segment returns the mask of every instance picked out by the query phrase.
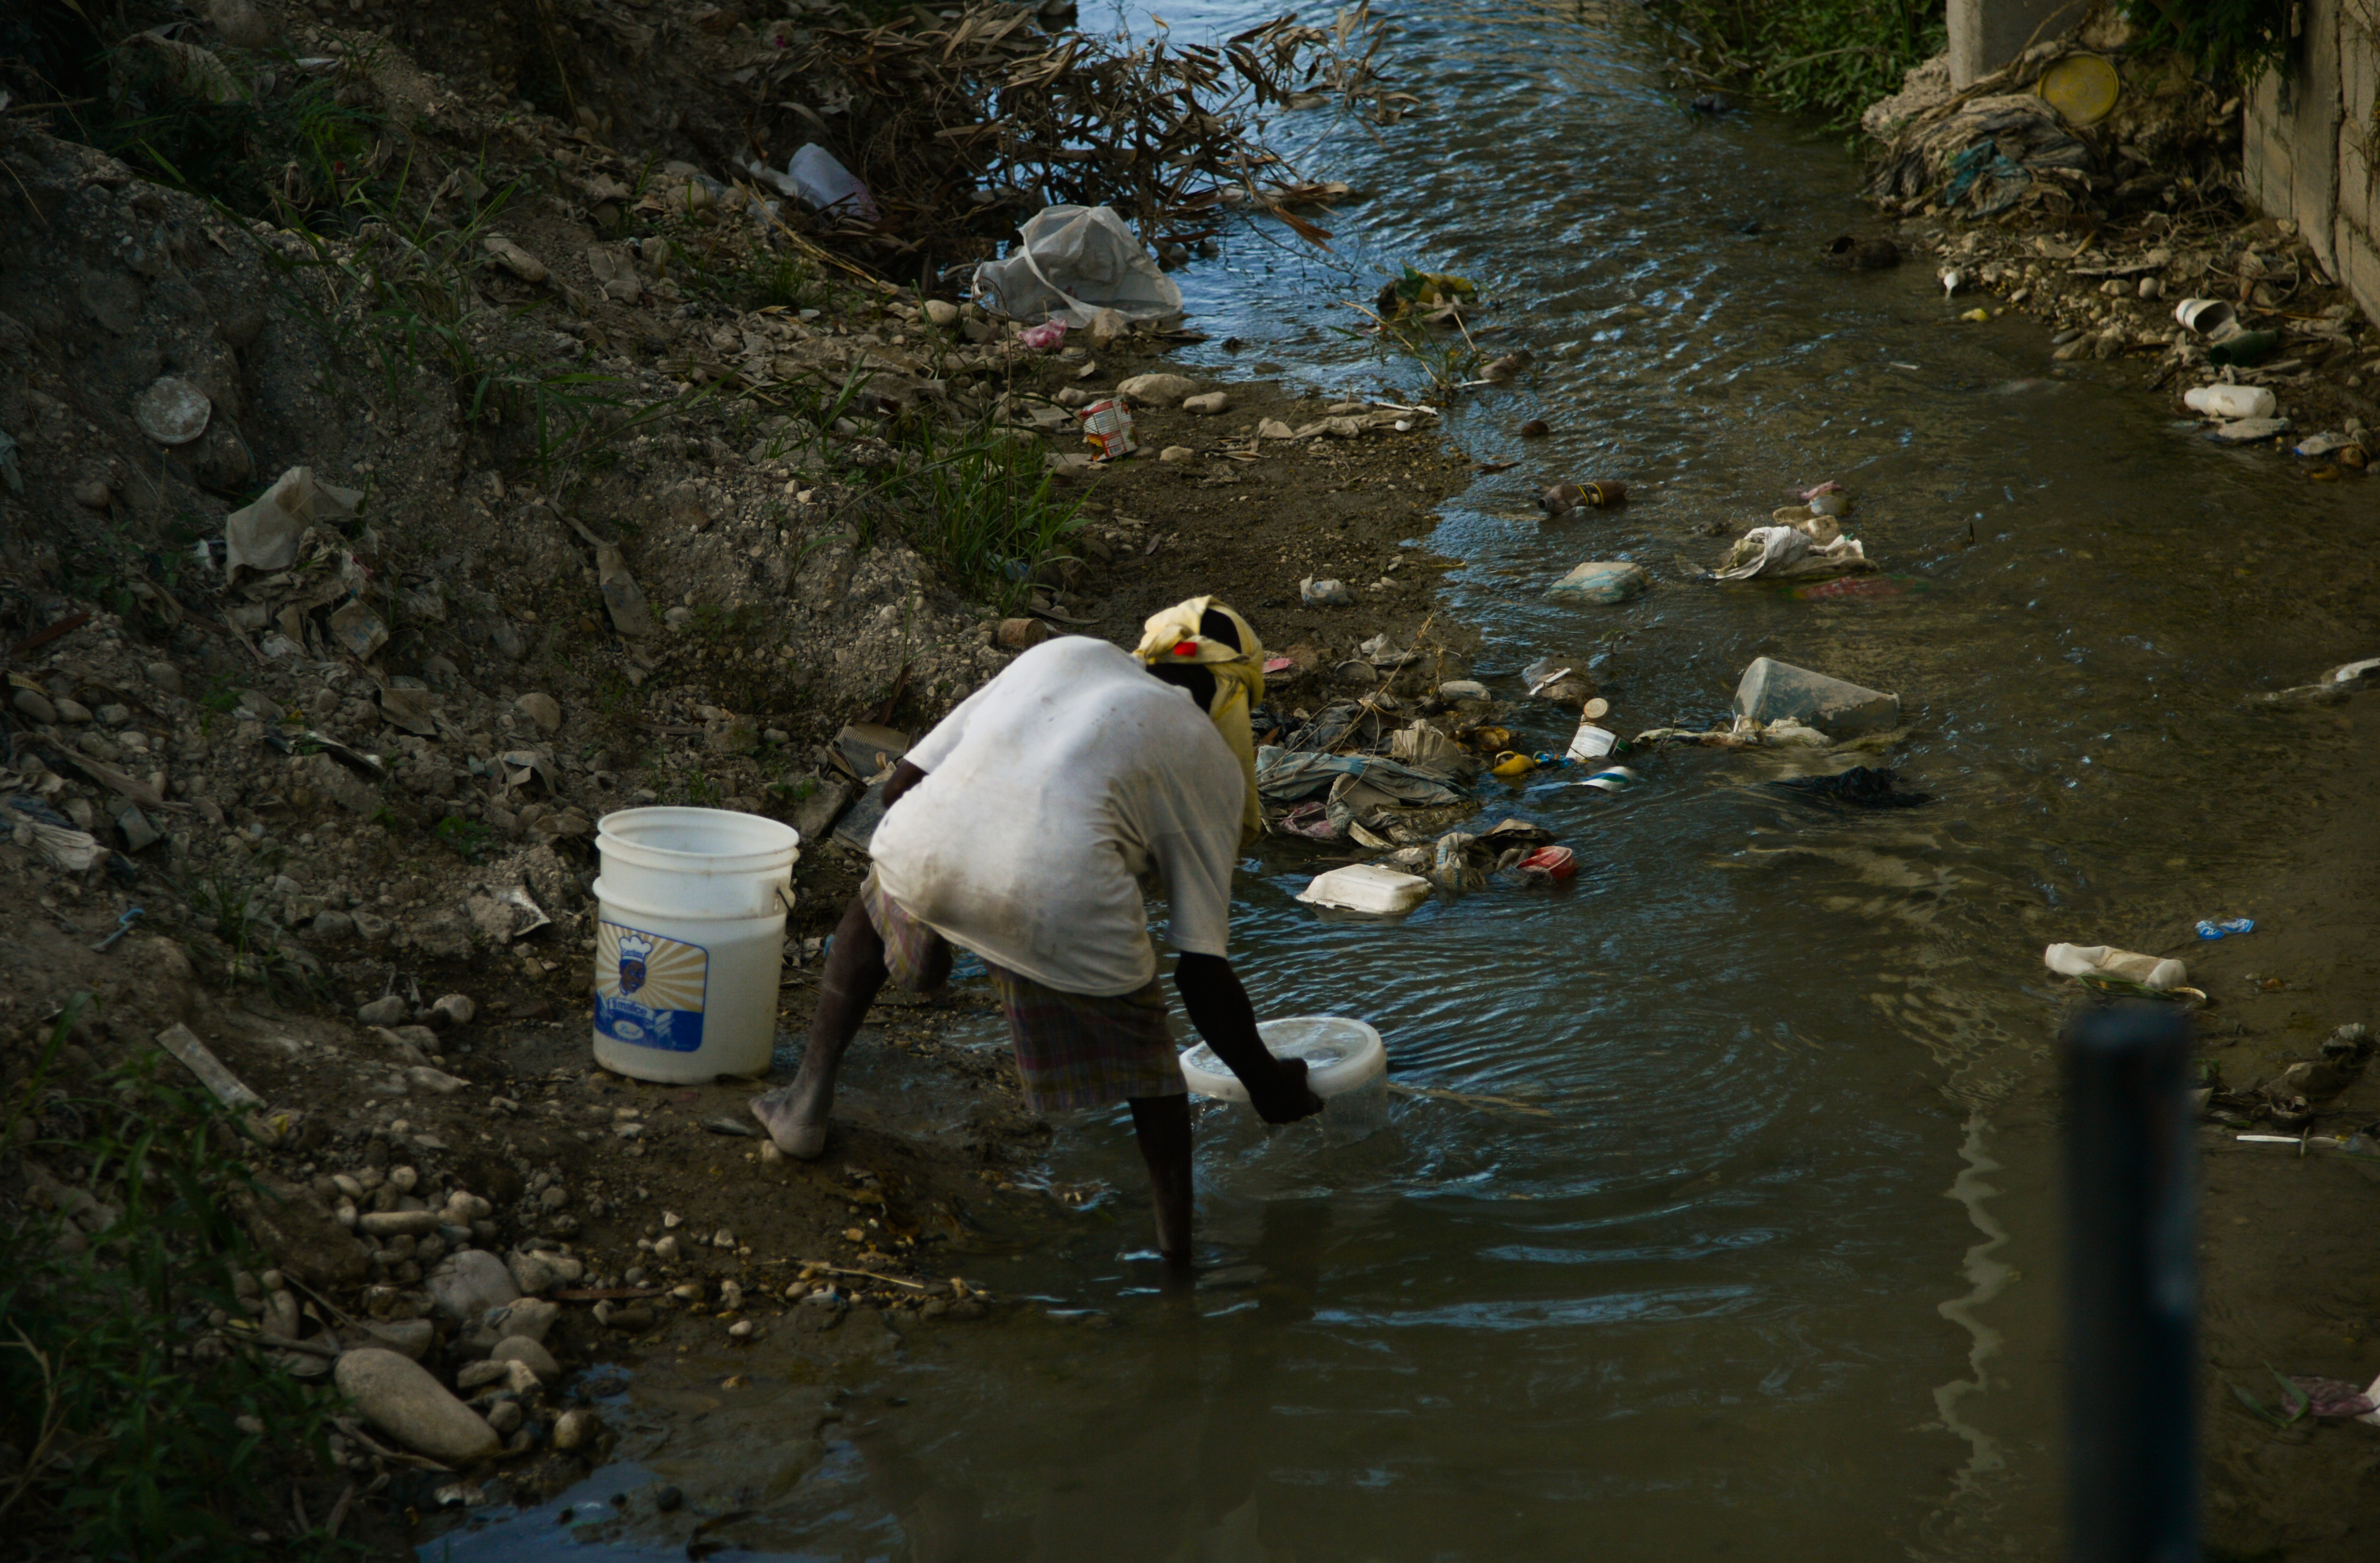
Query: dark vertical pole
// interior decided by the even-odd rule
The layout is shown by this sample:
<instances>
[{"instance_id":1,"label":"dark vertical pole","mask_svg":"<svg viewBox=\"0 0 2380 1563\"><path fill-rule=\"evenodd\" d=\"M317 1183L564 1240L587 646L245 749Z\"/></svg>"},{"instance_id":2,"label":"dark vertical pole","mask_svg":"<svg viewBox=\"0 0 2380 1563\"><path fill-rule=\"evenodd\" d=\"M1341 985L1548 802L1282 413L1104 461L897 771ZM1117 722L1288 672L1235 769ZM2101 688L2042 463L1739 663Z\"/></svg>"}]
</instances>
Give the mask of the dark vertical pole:
<instances>
[{"instance_id":1,"label":"dark vertical pole","mask_svg":"<svg viewBox=\"0 0 2380 1563\"><path fill-rule=\"evenodd\" d=\"M2068 1113L2067 1180L2070 1519L2072 1563L2198 1563L2195 1181L2192 1133L2186 1095L2191 1054L2188 1017L2178 1005L2135 1002L2093 1011L2069 1026L2062 1048Z\"/></svg>"}]
</instances>

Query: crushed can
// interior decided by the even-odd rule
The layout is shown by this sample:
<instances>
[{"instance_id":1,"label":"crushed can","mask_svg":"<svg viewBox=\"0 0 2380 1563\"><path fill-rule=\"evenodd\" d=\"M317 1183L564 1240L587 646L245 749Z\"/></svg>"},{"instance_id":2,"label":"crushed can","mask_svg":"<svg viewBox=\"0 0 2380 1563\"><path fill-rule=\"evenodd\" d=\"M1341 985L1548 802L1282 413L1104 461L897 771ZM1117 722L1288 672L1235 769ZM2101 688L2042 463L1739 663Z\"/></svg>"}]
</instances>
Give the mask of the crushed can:
<instances>
[{"instance_id":1,"label":"crushed can","mask_svg":"<svg viewBox=\"0 0 2380 1563\"><path fill-rule=\"evenodd\" d=\"M1107 398L1090 404L1080 410L1087 442L1098 449L1099 460L1120 460L1133 454L1138 447L1133 436L1133 421L1129 408L1121 398Z\"/></svg>"}]
</instances>

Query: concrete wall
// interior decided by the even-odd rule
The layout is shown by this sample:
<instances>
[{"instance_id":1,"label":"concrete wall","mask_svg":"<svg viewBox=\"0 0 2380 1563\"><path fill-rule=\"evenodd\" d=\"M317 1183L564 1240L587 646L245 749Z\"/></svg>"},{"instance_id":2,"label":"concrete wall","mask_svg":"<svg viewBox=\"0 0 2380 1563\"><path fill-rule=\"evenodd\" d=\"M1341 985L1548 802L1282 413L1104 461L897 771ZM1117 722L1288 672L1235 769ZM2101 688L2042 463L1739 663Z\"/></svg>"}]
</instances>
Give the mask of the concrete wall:
<instances>
[{"instance_id":1,"label":"concrete wall","mask_svg":"<svg viewBox=\"0 0 2380 1563\"><path fill-rule=\"evenodd\" d=\"M2302 28L2288 74L2269 72L2248 97L2243 109L2243 172L2249 198L2269 216L2291 218L2325 267L2349 289L2367 317L2380 320L2380 212L2374 188L2374 155L2380 148L2380 121L2375 121L2375 82L2380 82L2380 0L2302 0Z\"/></svg>"},{"instance_id":2,"label":"concrete wall","mask_svg":"<svg viewBox=\"0 0 2380 1563\"><path fill-rule=\"evenodd\" d=\"M2033 42L2053 38L2078 23L2089 9L2094 0L1948 0L1947 9L1949 66L1953 90L1963 90L1978 78L2002 67Z\"/></svg>"}]
</instances>

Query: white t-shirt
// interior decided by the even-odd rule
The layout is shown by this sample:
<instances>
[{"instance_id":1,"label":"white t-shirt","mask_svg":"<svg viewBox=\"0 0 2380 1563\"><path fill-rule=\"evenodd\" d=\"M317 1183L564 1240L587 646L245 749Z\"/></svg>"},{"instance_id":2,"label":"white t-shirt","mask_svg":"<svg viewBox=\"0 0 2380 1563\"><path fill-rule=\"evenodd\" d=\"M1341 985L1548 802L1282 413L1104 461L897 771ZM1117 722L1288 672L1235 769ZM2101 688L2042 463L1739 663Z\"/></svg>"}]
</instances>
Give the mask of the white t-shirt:
<instances>
[{"instance_id":1,"label":"white t-shirt","mask_svg":"<svg viewBox=\"0 0 2380 1563\"><path fill-rule=\"evenodd\" d=\"M886 813L870 845L880 884L904 909L953 943L1053 989L1108 997L1136 991L1156 975L1139 878L1154 867L1161 877L1176 950L1221 956L1227 946L1231 876L1239 845L1245 780L1231 749L1187 693L1153 678L1137 660L1106 641L1066 636L1027 650L930 732L906 757L928 774Z\"/></svg>"}]
</instances>

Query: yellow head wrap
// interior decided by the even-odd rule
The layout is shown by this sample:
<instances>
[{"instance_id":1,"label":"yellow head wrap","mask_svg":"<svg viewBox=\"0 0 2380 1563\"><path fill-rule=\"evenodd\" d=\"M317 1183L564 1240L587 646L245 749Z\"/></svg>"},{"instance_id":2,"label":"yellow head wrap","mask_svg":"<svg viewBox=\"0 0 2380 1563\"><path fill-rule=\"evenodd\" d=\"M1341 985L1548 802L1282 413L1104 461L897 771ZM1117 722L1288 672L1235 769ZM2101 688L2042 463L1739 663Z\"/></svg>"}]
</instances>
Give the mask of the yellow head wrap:
<instances>
[{"instance_id":1,"label":"yellow head wrap","mask_svg":"<svg viewBox=\"0 0 2380 1563\"><path fill-rule=\"evenodd\" d=\"M1135 655L1148 665L1196 665L1208 672L1216 686L1208 715L1239 763L1246 783L1243 817L1243 846L1253 842L1263 832L1263 818L1257 790L1250 712L1264 698L1264 648L1252 626L1236 612L1209 596L1191 599L1148 618ZM1222 614L1232 624L1241 644L1237 648L1202 634L1201 624L1209 611Z\"/></svg>"}]
</instances>

